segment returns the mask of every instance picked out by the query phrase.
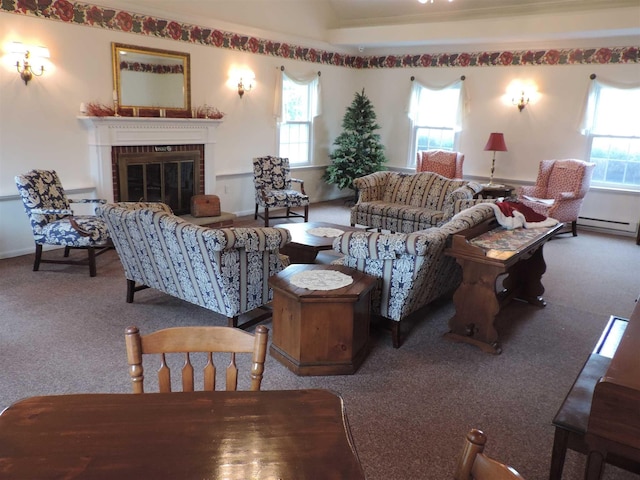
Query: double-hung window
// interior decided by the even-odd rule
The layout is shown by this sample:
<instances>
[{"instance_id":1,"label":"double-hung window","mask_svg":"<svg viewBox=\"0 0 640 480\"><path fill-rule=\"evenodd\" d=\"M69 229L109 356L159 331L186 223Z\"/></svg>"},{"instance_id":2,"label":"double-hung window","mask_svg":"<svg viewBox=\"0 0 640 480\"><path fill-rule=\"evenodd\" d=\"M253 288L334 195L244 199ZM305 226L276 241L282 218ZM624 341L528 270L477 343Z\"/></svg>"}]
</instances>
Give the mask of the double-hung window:
<instances>
[{"instance_id":1,"label":"double-hung window","mask_svg":"<svg viewBox=\"0 0 640 480\"><path fill-rule=\"evenodd\" d=\"M581 128L582 133L587 136L590 161L596 164L592 178L592 185L597 186L640 190L640 85L629 86L609 83L594 78L591 84Z\"/></svg>"},{"instance_id":2,"label":"double-hung window","mask_svg":"<svg viewBox=\"0 0 640 480\"><path fill-rule=\"evenodd\" d=\"M312 163L313 130L313 121L319 112L319 76L315 73L310 78L295 78L281 70L277 96L276 115L278 122L278 148L279 156L288 158L291 165L300 165Z\"/></svg>"},{"instance_id":3,"label":"double-hung window","mask_svg":"<svg viewBox=\"0 0 640 480\"><path fill-rule=\"evenodd\" d=\"M459 80L444 87L430 87L413 80L409 108L409 116L412 126L412 144L410 149L409 166L415 166L417 151L436 149L453 151L456 149L457 133L461 130L464 102L463 81Z\"/></svg>"}]
</instances>

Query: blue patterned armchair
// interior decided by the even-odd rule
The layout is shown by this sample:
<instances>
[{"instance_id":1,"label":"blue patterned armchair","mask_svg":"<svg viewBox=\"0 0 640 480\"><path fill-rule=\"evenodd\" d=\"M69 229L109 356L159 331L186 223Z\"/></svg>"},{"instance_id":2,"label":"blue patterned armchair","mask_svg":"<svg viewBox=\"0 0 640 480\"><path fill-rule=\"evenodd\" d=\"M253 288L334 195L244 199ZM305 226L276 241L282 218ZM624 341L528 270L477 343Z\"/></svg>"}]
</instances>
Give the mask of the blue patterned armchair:
<instances>
[{"instance_id":1,"label":"blue patterned armchair","mask_svg":"<svg viewBox=\"0 0 640 480\"><path fill-rule=\"evenodd\" d=\"M207 228L190 223L171 213L170 207L161 203L116 203L100 206L96 211L106 223L123 266L127 283L127 302L132 304L135 292L150 287L221 314L227 317L229 326L238 327L238 319L240 315L265 306L272 298L272 291L268 285L268 278L283 269L287 265L286 258L279 255L279 249L291 240L288 230L276 228ZM246 328L272 315L270 311L244 322L239 328Z\"/></svg>"},{"instance_id":2,"label":"blue patterned armchair","mask_svg":"<svg viewBox=\"0 0 640 480\"><path fill-rule=\"evenodd\" d=\"M101 199L68 199L56 172L45 170L33 170L25 174L16 176L15 181L31 225L36 248L33 270L38 272L40 263L51 263L81 265L88 265L91 277L96 276L96 256L112 247L107 228L103 221L94 215L75 215L71 208L71 203L106 203ZM53 245L64 246L64 259L42 258L43 245ZM71 249L85 249L88 253L87 260L76 260L68 257Z\"/></svg>"},{"instance_id":3,"label":"blue patterned armchair","mask_svg":"<svg viewBox=\"0 0 640 480\"><path fill-rule=\"evenodd\" d=\"M368 231L346 232L334 241L333 249L345 256L336 262L377 277L381 279L378 289L373 292L372 309L374 313L390 321L393 346L398 349L401 344L400 333L400 322L422 307L441 297L453 292L462 280L461 269L454 258L444 255L448 237L453 234L479 224L495 215L492 207L483 202L464 209L440 226L407 234L403 233L383 233ZM467 200L459 200L455 207L456 211L473 203Z\"/></svg>"},{"instance_id":4,"label":"blue patterned armchair","mask_svg":"<svg viewBox=\"0 0 640 480\"><path fill-rule=\"evenodd\" d=\"M265 227L269 227L269 220L277 218L303 217L306 223L308 219L309 197L304 192L304 183L301 179L291 178L290 167L288 158L266 156L254 158L253 163L255 194L256 205L254 219L263 218L265 222ZM279 216L270 215L270 208L286 208L286 214ZM304 207L304 214L292 211L291 207ZM291 183L299 183L300 191L294 190ZM264 215L259 215L259 207L264 207Z\"/></svg>"}]
</instances>

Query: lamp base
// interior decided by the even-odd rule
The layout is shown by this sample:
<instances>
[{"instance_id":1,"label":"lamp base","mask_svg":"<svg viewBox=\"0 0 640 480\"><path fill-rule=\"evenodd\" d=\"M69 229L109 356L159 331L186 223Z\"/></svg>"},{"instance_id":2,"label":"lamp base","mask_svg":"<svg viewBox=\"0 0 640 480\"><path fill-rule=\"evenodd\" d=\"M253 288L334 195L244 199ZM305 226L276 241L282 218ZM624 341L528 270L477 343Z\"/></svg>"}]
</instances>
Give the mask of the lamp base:
<instances>
[{"instance_id":1,"label":"lamp base","mask_svg":"<svg viewBox=\"0 0 640 480\"><path fill-rule=\"evenodd\" d=\"M505 185L503 184L499 184L491 182L488 183L482 184L481 185L482 187L487 188L505 188Z\"/></svg>"}]
</instances>

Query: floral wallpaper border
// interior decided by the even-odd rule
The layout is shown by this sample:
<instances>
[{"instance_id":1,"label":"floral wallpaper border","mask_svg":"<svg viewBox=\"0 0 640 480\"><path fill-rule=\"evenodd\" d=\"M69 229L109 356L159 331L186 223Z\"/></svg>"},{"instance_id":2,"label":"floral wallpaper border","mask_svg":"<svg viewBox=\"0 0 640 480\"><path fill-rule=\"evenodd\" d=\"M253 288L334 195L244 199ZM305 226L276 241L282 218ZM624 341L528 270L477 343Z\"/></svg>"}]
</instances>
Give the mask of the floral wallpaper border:
<instances>
[{"instance_id":1,"label":"floral wallpaper border","mask_svg":"<svg viewBox=\"0 0 640 480\"><path fill-rule=\"evenodd\" d=\"M581 48L510 51L474 52L369 56L349 55L248 36L150 16L65 0L0 0L0 11L37 17L69 23L174 40L220 48L316 63L361 69L427 67L465 67L488 66L602 64L640 63L640 48L636 46L580 49Z\"/></svg>"}]
</instances>

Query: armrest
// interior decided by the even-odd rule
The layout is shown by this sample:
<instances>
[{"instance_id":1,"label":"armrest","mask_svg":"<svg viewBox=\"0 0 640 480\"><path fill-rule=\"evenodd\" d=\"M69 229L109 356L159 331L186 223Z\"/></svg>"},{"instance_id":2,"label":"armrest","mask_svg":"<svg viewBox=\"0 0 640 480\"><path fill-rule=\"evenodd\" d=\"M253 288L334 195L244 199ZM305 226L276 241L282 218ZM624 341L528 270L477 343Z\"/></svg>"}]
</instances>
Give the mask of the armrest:
<instances>
[{"instance_id":1,"label":"armrest","mask_svg":"<svg viewBox=\"0 0 640 480\"><path fill-rule=\"evenodd\" d=\"M214 242L213 249L218 251L243 248L247 251L276 251L291 241L290 233L287 229L268 227L258 227L252 228L234 228L212 229L206 229L203 234L204 238L213 237Z\"/></svg>"},{"instance_id":2,"label":"armrest","mask_svg":"<svg viewBox=\"0 0 640 480\"><path fill-rule=\"evenodd\" d=\"M484 203L496 203L497 199L459 199L454 202L451 215L441 223L444 223L459 213L476 205Z\"/></svg>"},{"instance_id":3,"label":"armrest","mask_svg":"<svg viewBox=\"0 0 640 480\"><path fill-rule=\"evenodd\" d=\"M361 177L353 179L353 185L358 193L358 202L365 202L377 200L381 200L384 192L384 189L389 172L385 171L380 171Z\"/></svg>"},{"instance_id":4,"label":"armrest","mask_svg":"<svg viewBox=\"0 0 640 480\"><path fill-rule=\"evenodd\" d=\"M299 183L300 185L301 193L306 194L304 188L304 181L301 179L295 178L291 178L291 182Z\"/></svg>"},{"instance_id":5,"label":"armrest","mask_svg":"<svg viewBox=\"0 0 640 480\"><path fill-rule=\"evenodd\" d=\"M577 194L573 192L562 192L557 195L556 196L556 201L559 201L574 200L579 198Z\"/></svg>"},{"instance_id":6,"label":"armrest","mask_svg":"<svg viewBox=\"0 0 640 480\"><path fill-rule=\"evenodd\" d=\"M33 208L35 209L31 209L31 213L35 214L50 215L64 215L69 216L73 215L73 211L69 209L47 209Z\"/></svg>"},{"instance_id":7,"label":"armrest","mask_svg":"<svg viewBox=\"0 0 640 480\"><path fill-rule=\"evenodd\" d=\"M347 232L334 240L333 248L336 252L356 258L363 258L389 260L395 259L403 255L409 255L422 256L426 255L428 244L433 241L443 241L439 234L433 234L427 230L421 232L408 234L372 232L368 231L358 232Z\"/></svg>"},{"instance_id":8,"label":"armrest","mask_svg":"<svg viewBox=\"0 0 640 480\"><path fill-rule=\"evenodd\" d=\"M109 205L127 210L128 211L144 209L150 210L154 212L162 212L173 213L169 205L162 202L117 202ZM96 211L99 212L100 210L99 206Z\"/></svg>"},{"instance_id":9,"label":"armrest","mask_svg":"<svg viewBox=\"0 0 640 480\"><path fill-rule=\"evenodd\" d=\"M474 202L474 198L476 194L482 191L482 186L475 182L468 182L467 184L460 187L451 192L443 204L443 221L447 220L460 211L481 202Z\"/></svg>"},{"instance_id":10,"label":"armrest","mask_svg":"<svg viewBox=\"0 0 640 480\"><path fill-rule=\"evenodd\" d=\"M69 203L95 203L104 204L108 202L104 199L68 199Z\"/></svg>"},{"instance_id":11,"label":"armrest","mask_svg":"<svg viewBox=\"0 0 640 480\"><path fill-rule=\"evenodd\" d=\"M545 197L543 190L539 187L535 185L530 185L532 186L521 186L518 191L518 196L525 195L531 196L534 197L541 198Z\"/></svg>"}]
</instances>

